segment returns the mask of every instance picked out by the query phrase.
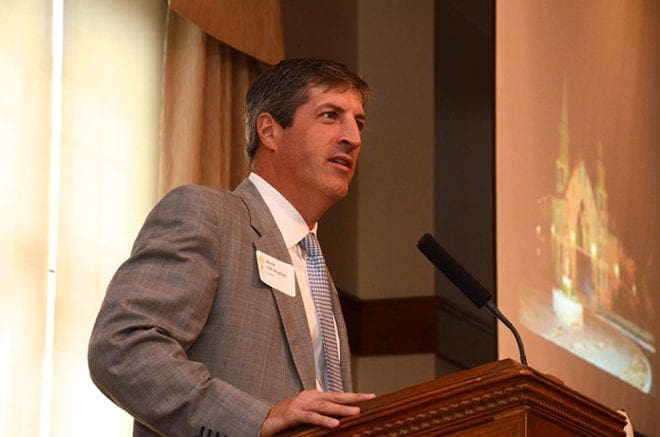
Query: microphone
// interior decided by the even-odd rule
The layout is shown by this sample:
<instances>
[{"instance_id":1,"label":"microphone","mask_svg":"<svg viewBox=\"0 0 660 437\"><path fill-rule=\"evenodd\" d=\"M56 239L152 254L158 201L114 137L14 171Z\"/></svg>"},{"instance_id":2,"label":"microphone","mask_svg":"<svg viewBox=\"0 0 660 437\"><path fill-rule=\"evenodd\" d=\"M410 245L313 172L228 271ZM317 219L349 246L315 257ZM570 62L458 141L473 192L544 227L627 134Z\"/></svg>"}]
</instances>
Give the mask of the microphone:
<instances>
[{"instance_id":1,"label":"microphone","mask_svg":"<svg viewBox=\"0 0 660 437\"><path fill-rule=\"evenodd\" d=\"M511 330L515 338L520 354L520 361L523 365L527 365L526 357L522 340L517 330L514 326L498 309L491 301L492 296L490 292L478 281L444 249L435 239L432 235L426 233L420 239L417 244L417 248L467 297L472 301L477 308L485 308Z\"/></svg>"}]
</instances>

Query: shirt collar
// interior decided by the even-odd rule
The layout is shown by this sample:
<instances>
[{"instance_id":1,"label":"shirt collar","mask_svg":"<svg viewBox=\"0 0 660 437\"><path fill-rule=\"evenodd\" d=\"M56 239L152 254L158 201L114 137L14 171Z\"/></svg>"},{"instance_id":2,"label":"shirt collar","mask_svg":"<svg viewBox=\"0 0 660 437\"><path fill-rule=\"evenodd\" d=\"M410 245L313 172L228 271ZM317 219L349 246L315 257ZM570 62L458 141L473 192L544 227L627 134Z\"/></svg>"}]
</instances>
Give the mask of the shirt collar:
<instances>
[{"instance_id":1,"label":"shirt collar","mask_svg":"<svg viewBox=\"0 0 660 437\"><path fill-rule=\"evenodd\" d=\"M288 200L263 178L254 172L250 172L248 178L254 185L264 200L274 219L283 237L287 249L294 247L310 232L316 233L318 225L316 222L311 232L305 221L300 214Z\"/></svg>"}]
</instances>

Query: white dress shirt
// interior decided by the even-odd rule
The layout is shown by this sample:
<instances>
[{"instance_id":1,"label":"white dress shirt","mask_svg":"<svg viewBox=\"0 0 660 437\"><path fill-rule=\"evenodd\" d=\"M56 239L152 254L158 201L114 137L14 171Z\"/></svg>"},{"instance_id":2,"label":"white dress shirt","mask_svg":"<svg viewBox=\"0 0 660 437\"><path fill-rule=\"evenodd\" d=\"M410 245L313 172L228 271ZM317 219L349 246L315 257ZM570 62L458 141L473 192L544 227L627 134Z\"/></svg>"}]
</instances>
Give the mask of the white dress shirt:
<instances>
[{"instance_id":1,"label":"white dress shirt","mask_svg":"<svg viewBox=\"0 0 660 437\"><path fill-rule=\"evenodd\" d=\"M316 385L318 390L325 390L324 380L325 364L321 334L315 306L309 283L306 267L305 251L298 243L310 232L316 233L318 227L316 223L311 231L303 218L293 205L263 178L252 172L249 176L249 180L253 183L264 200L274 219L281 233L292 260L296 278L304 305L306 316L314 350L314 358L316 373ZM337 344L339 344L337 329L335 324L335 334L337 338Z\"/></svg>"}]
</instances>

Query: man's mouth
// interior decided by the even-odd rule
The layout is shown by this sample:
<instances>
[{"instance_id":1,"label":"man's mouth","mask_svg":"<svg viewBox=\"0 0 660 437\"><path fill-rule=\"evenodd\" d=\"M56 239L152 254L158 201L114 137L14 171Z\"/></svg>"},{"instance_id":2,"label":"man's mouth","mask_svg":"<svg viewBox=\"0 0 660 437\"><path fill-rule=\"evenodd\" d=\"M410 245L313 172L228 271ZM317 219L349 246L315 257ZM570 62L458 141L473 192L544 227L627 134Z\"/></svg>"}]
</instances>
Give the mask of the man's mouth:
<instances>
[{"instance_id":1,"label":"man's mouth","mask_svg":"<svg viewBox=\"0 0 660 437\"><path fill-rule=\"evenodd\" d=\"M352 159L345 157L338 156L330 159L330 162L343 166L350 170L352 167L353 163Z\"/></svg>"}]
</instances>

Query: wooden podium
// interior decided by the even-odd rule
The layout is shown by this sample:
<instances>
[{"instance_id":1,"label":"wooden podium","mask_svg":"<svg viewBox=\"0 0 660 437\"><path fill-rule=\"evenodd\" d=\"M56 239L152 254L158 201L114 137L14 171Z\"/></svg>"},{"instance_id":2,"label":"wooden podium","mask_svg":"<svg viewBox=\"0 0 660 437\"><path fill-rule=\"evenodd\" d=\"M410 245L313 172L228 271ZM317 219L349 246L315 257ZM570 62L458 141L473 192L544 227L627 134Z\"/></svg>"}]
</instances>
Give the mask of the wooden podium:
<instances>
[{"instance_id":1,"label":"wooden podium","mask_svg":"<svg viewBox=\"0 0 660 437\"><path fill-rule=\"evenodd\" d=\"M339 428L331 430L314 427L302 427L285 434L291 436L400 436L404 435L429 436L625 436L624 428L626 421L623 416L591 399L565 386L561 381L512 360L508 359L473 368L378 397L360 404L362 414L342 419Z\"/></svg>"}]
</instances>

